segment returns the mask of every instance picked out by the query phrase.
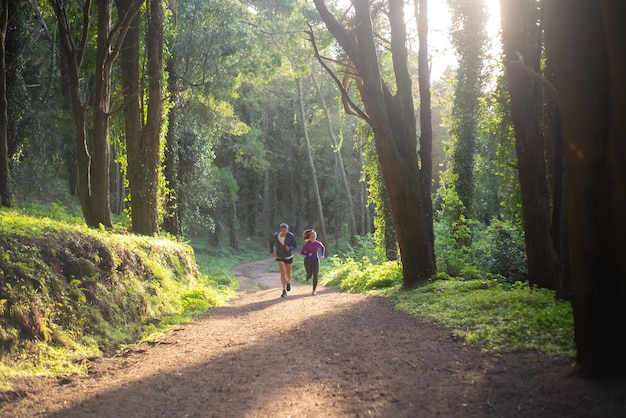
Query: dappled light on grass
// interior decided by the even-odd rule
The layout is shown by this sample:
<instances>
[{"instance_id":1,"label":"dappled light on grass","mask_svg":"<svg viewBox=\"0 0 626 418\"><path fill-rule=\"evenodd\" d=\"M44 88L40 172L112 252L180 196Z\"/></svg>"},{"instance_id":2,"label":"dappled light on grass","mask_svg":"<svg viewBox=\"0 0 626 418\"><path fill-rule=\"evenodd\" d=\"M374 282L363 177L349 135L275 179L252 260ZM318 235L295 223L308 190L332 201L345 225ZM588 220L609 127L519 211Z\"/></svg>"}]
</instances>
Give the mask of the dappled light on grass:
<instances>
[{"instance_id":1,"label":"dappled light on grass","mask_svg":"<svg viewBox=\"0 0 626 418\"><path fill-rule=\"evenodd\" d=\"M51 376L85 372L81 358L99 356L101 351L107 354L178 324L188 322L215 306L223 305L236 291L236 282L229 271L216 269L209 265L200 273L192 247L173 238L143 236L87 227L73 217L65 214L61 208L50 205L49 216L41 216L45 208L36 208L32 213L18 209L0 209L0 293L0 340L4 356L0 361L0 377L5 381L12 376L47 374Z\"/></svg>"},{"instance_id":2,"label":"dappled light on grass","mask_svg":"<svg viewBox=\"0 0 626 418\"><path fill-rule=\"evenodd\" d=\"M510 351L524 349L537 349L549 355L570 358L574 358L573 323L573 316L570 302L556 300L552 291L541 289L530 289L526 284L520 283L509 285L494 281L478 280L466 281L440 280L409 292L398 292L392 298L399 308L411 314L432 318L451 328L453 333L469 342L478 343L488 350Z\"/></svg>"},{"instance_id":3,"label":"dappled light on grass","mask_svg":"<svg viewBox=\"0 0 626 418\"><path fill-rule=\"evenodd\" d=\"M372 262L367 256L358 260L351 258L342 259L334 257L331 264L324 266L321 282L351 292L364 292L387 296L400 309L410 314L436 321L449 328L452 334L468 343L477 344L487 351L509 351L533 349L541 351L551 356L573 359L575 355L572 306L568 301L557 300L553 291L528 287L527 283L517 282L510 284L497 280L481 280L445 279L435 280L422 287L409 291L401 291L402 271L400 262Z\"/></svg>"}]
</instances>

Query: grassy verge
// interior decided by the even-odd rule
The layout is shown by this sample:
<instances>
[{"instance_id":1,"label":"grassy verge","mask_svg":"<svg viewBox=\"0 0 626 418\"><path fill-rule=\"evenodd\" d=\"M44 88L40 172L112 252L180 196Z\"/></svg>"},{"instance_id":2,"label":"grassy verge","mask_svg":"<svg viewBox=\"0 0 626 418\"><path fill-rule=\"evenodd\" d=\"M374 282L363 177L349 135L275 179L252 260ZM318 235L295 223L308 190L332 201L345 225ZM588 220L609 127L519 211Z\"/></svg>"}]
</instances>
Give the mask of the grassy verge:
<instances>
[{"instance_id":1,"label":"grassy verge","mask_svg":"<svg viewBox=\"0 0 626 418\"><path fill-rule=\"evenodd\" d=\"M185 243L169 237L145 237L128 234L125 227L119 226L112 231L88 229L80 217L66 213L62 207L53 206L24 209L0 209L0 390L9 390L11 378L19 376L55 376L86 372L86 359L115 351L143 339L150 339L174 325L190 321L213 307L224 303L237 291L238 285L231 272L233 266L242 262L260 259L263 252L254 248L247 248L236 253L212 249L199 243Z\"/></svg>"},{"instance_id":2,"label":"grassy verge","mask_svg":"<svg viewBox=\"0 0 626 418\"><path fill-rule=\"evenodd\" d=\"M322 284L336 286L345 291L370 293L384 295L398 308L412 315L439 322L451 330L452 334L470 344L476 344L488 351L511 351L531 349L540 351L549 356L572 359L575 355L572 308L570 302L556 300L552 291L533 288L524 283L507 284L492 280L469 280L453 279L433 281L422 287L409 291L400 290L402 279L401 266L396 261L377 264L369 262L366 258L358 262L351 259L342 260L335 258L332 263L323 264Z\"/></svg>"}]
</instances>

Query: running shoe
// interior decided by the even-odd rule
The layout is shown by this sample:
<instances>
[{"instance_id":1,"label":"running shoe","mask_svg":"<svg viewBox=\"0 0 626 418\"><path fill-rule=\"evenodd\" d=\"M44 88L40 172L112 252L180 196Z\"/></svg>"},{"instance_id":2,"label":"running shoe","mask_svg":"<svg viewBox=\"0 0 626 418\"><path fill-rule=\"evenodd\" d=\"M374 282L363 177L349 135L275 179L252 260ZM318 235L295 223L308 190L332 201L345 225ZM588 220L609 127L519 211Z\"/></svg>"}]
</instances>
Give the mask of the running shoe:
<instances>
[{"instance_id":1,"label":"running shoe","mask_svg":"<svg viewBox=\"0 0 626 418\"><path fill-rule=\"evenodd\" d=\"M284 289L281 296L283 298L287 296L287 293Z\"/></svg>"},{"instance_id":2,"label":"running shoe","mask_svg":"<svg viewBox=\"0 0 626 418\"><path fill-rule=\"evenodd\" d=\"M290 291L291 290L291 286L290 283L287 283L286 288L287 291Z\"/></svg>"}]
</instances>

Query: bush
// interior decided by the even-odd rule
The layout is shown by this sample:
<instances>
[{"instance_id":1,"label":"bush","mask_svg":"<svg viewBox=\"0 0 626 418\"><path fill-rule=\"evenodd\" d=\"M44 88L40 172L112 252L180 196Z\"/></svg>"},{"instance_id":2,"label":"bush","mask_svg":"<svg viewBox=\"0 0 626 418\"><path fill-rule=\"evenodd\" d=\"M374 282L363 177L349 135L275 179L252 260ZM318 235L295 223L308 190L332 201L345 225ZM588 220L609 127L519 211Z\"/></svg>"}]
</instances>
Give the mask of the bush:
<instances>
[{"instance_id":1,"label":"bush","mask_svg":"<svg viewBox=\"0 0 626 418\"><path fill-rule=\"evenodd\" d=\"M333 267L324 273L322 281L324 285L334 286L338 287L342 290L352 292L365 292L373 290L378 290L396 287L402 284L402 272L400 263L397 261L390 261L379 264L374 264L366 257L362 258L360 264L351 258L344 260L334 257L333 260Z\"/></svg>"},{"instance_id":2,"label":"bush","mask_svg":"<svg viewBox=\"0 0 626 418\"><path fill-rule=\"evenodd\" d=\"M509 222L496 220L486 227L475 221L466 219L462 215L460 219L452 221L444 217L437 220L434 225L435 235L435 247L438 271L452 277L462 277L469 280L487 278L497 278L510 283L527 280L526 255L523 234Z\"/></svg>"},{"instance_id":3,"label":"bush","mask_svg":"<svg viewBox=\"0 0 626 418\"><path fill-rule=\"evenodd\" d=\"M493 274L505 277L509 283L521 281L527 281L527 262L523 234L507 222L494 220L489 226L486 231L489 244L489 252L490 256L487 262L487 268Z\"/></svg>"}]
</instances>

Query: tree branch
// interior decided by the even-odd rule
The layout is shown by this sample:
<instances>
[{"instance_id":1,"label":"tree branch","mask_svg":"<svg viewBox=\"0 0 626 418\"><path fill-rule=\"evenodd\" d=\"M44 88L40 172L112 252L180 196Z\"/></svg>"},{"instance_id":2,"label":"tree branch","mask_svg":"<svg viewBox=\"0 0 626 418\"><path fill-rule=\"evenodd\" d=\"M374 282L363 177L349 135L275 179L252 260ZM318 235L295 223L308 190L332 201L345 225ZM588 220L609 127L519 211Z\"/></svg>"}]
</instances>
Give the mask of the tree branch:
<instances>
[{"instance_id":1,"label":"tree branch","mask_svg":"<svg viewBox=\"0 0 626 418\"><path fill-rule=\"evenodd\" d=\"M313 31L311 26L309 23L309 31L307 31L311 44L312 44L315 56L319 63L335 82L339 89L342 97L342 102L346 113L356 116L364 120L369 124L370 122L369 118L364 111L359 108L359 106L354 103L350 97L347 90L342 82L330 67L325 62L326 59L321 56L318 49ZM346 75L349 74L353 77L357 75L357 74L351 71L349 66L344 63L340 63L334 60L330 60L344 66L346 69Z\"/></svg>"},{"instance_id":2,"label":"tree branch","mask_svg":"<svg viewBox=\"0 0 626 418\"><path fill-rule=\"evenodd\" d=\"M542 75L537 73L531 68L525 64L523 57L520 52L516 52L518 59L517 61L510 61L509 66L513 68L518 68L538 81L542 85L544 89L550 97L554 100L558 106L560 102L558 89L546 78Z\"/></svg>"}]
</instances>

